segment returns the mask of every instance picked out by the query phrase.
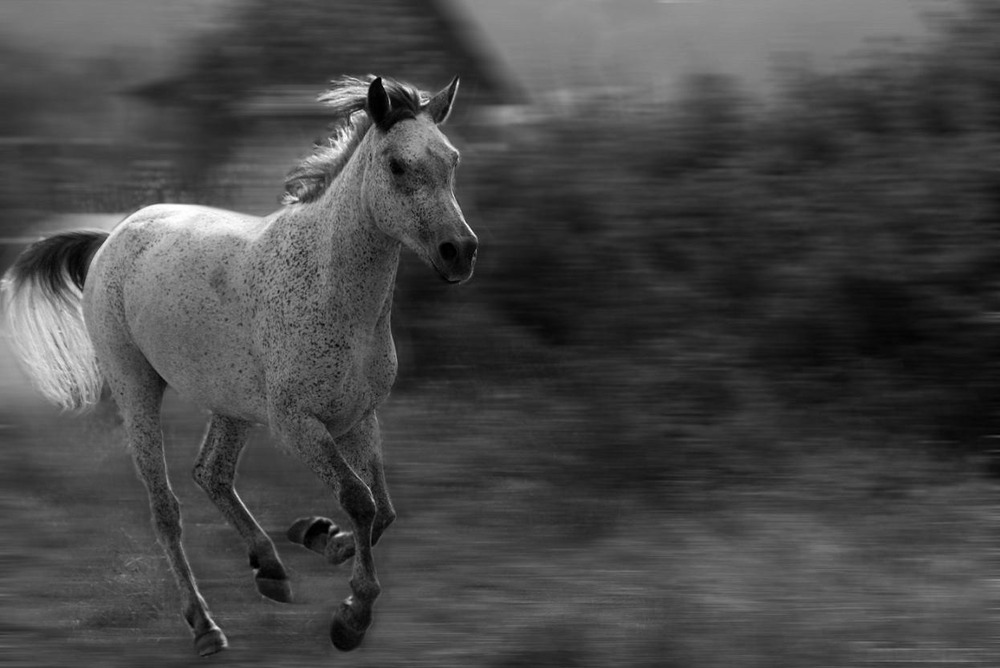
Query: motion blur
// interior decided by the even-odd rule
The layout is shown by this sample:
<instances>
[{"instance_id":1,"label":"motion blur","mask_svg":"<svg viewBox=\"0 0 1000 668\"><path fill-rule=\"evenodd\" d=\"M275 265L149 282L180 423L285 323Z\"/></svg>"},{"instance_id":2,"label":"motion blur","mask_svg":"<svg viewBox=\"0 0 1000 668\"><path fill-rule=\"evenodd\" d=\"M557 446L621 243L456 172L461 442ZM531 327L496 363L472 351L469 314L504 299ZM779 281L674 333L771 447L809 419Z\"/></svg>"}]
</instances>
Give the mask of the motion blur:
<instances>
[{"instance_id":1,"label":"motion blur","mask_svg":"<svg viewBox=\"0 0 1000 668\"><path fill-rule=\"evenodd\" d=\"M821 68L785 58L767 89L713 71L686 71L670 89L645 85L627 63L570 73L591 61L563 62L543 87L523 78L468 3L233 0L214 4L212 17L157 63L113 53L69 65L29 40L1 40L0 223L4 269L27 240L60 227L107 226L139 206L164 201L206 204L259 214L278 209L284 175L328 131L317 93L339 72L386 74L432 88L460 73L463 98L447 127L462 156L456 193L480 240L475 280L457 289L444 284L413 257L403 259L393 305L400 379L381 419L398 522L381 544L386 595L358 665L517 666L756 666L993 665L997 663L1000 388L1000 9L988 0L941 2L918 37L878 43ZM115 417L99 410L82 428L41 409L17 369L0 348L0 466L5 596L13 600L11 661L63 660L69 651L112 665L176 665L189 651L177 632L169 572L155 545ZM243 555L187 475L204 417L171 396L165 422L168 455L189 525L188 549L217 615L252 654L232 658L247 665L296 665L333 659L319 643L329 591L290 610L268 607L246 589ZM247 455L240 493L270 533L315 506L324 493L307 472L263 446L262 431ZM322 566L289 559L297 590L331 586ZM578 1L614 16L632 0ZM670 4L633 0L645 12L674 10Z\"/></svg>"}]
</instances>

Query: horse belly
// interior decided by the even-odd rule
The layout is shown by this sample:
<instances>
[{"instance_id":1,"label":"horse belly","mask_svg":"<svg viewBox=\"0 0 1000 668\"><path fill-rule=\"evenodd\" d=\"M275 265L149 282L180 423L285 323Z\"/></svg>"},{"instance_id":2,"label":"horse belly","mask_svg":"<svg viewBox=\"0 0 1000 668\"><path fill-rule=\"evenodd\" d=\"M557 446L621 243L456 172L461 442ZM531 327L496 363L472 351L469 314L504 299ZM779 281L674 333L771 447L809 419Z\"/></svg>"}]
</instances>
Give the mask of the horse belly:
<instances>
[{"instance_id":1,"label":"horse belly","mask_svg":"<svg viewBox=\"0 0 1000 668\"><path fill-rule=\"evenodd\" d=\"M170 386L191 401L219 413L263 422L266 413L262 379L252 353L249 329L242 316L241 309L221 304L208 297L183 301L169 299L170 304L150 303L137 314L131 326L132 336L151 364ZM181 303L181 308L167 308Z\"/></svg>"}]
</instances>

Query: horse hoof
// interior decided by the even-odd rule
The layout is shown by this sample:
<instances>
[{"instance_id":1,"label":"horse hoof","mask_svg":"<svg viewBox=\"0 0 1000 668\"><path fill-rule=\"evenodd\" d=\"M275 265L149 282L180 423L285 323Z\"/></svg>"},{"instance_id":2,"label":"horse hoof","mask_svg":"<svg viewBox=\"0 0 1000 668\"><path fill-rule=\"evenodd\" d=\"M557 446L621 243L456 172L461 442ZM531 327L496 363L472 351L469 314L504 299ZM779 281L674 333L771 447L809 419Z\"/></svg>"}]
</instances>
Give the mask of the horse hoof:
<instances>
[{"instance_id":1,"label":"horse hoof","mask_svg":"<svg viewBox=\"0 0 1000 668\"><path fill-rule=\"evenodd\" d=\"M288 579L276 579L260 577L255 577L255 584L258 591L261 595L271 600L283 603L291 603L293 600L292 591Z\"/></svg>"},{"instance_id":2,"label":"horse hoof","mask_svg":"<svg viewBox=\"0 0 1000 668\"><path fill-rule=\"evenodd\" d=\"M301 545L315 552L323 554L329 534L339 532L339 527L330 520L323 517L314 516L297 519L288 530L286 535L291 542Z\"/></svg>"},{"instance_id":3,"label":"horse hoof","mask_svg":"<svg viewBox=\"0 0 1000 668\"><path fill-rule=\"evenodd\" d=\"M352 628L338 615L334 615L330 630L330 638L333 645L340 651L349 651L353 650L359 646L365 637L366 629L359 631Z\"/></svg>"},{"instance_id":4,"label":"horse hoof","mask_svg":"<svg viewBox=\"0 0 1000 668\"><path fill-rule=\"evenodd\" d=\"M342 531L328 537L328 542L325 548L324 554L328 562L333 565L340 565L355 556L355 542L353 533Z\"/></svg>"},{"instance_id":5,"label":"horse hoof","mask_svg":"<svg viewBox=\"0 0 1000 668\"><path fill-rule=\"evenodd\" d=\"M197 653L201 656L207 656L224 650L229 646L226 638L222 631L217 627L213 627L195 638L194 642Z\"/></svg>"}]
</instances>

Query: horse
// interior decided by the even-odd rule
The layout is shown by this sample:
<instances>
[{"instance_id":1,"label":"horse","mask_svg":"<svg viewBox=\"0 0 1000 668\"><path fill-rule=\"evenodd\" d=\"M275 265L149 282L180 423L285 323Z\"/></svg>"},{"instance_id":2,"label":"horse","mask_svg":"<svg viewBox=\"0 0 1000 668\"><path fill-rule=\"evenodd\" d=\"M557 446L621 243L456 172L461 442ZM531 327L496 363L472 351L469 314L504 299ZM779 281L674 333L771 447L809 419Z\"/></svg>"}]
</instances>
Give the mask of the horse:
<instances>
[{"instance_id":1,"label":"horse","mask_svg":"<svg viewBox=\"0 0 1000 668\"><path fill-rule=\"evenodd\" d=\"M185 204L153 204L130 215L110 232L72 231L48 237L28 247L5 274L2 287L12 345L42 394L62 408L81 412L97 403L106 386L117 405L137 472L147 489L156 537L166 554L182 595L183 614L202 657L223 650L229 645L200 593L183 548L180 509L166 472L160 421L161 402L166 386L209 410L210 418L193 471L194 479L245 541L257 591L279 603L293 600L289 579L274 545L233 489L237 463L253 424L267 424L281 447L301 459L329 488L350 519L353 531L345 531L322 515L294 520L288 538L339 565L353 557L349 596L337 607L330 624L330 640L341 651L357 648L371 624L374 603L381 591L371 549L396 516L386 485L377 409L388 396L398 369L390 322L393 292L401 248L406 246L449 283L463 283L473 275L479 240L465 220L453 190L459 153L439 128L449 116L460 80L432 96L404 82L370 76L338 78L320 97L340 123L334 135L288 174L281 209L265 217Z\"/></svg>"}]
</instances>

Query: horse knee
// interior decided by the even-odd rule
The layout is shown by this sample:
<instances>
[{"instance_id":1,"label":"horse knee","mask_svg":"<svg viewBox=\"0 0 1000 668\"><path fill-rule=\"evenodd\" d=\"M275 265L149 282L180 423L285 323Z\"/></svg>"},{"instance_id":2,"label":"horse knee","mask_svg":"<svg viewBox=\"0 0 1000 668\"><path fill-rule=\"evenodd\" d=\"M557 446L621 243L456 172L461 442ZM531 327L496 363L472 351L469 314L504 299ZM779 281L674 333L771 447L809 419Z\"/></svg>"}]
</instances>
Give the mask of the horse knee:
<instances>
[{"instance_id":1,"label":"horse knee","mask_svg":"<svg viewBox=\"0 0 1000 668\"><path fill-rule=\"evenodd\" d=\"M396 519L396 512L389 506L384 508L379 508L374 521L372 529L372 545L378 544L377 543L385 531Z\"/></svg>"},{"instance_id":2,"label":"horse knee","mask_svg":"<svg viewBox=\"0 0 1000 668\"><path fill-rule=\"evenodd\" d=\"M381 529L384 530L388 528L396 519L397 515L392 507L380 509L377 519Z\"/></svg>"},{"instance_id":3,"label":"horse knee","mask_svg":"<svg viewBox=\"0 0 1000 668\"><path fill-rule=\"evenodd\" d=\"M371 525L374 521L378 511L377 506L370 490L358 479L342 485L339 497L340 504L351 517L356 526L362 526Z\"/></svg>"}]
</instances>

